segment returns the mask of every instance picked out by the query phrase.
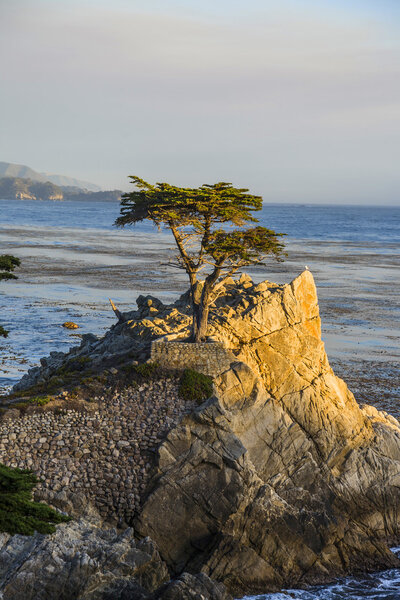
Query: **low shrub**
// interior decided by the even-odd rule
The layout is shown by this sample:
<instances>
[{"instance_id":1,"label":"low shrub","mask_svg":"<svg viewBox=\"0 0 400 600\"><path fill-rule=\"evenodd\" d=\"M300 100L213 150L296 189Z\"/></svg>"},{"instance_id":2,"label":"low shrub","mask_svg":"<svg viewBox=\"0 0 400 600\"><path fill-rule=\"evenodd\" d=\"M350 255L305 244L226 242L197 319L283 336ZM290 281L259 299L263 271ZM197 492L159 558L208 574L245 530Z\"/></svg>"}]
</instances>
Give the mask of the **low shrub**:
<instances>
[{"instance_id":1,"label":"low shrub","mask_svg":"<svg viewBox=\"0 0 400 600\"><path fill-rule=\"evenodd\" d=\"M86 370L91 363L91 358L83 356L79 357L70 359L66 362L54 372L54 375L64 377L82 371Z\"/></svg>"},{"instance_id":2,"label":"low shrub","mask_svg":"<svg viewBox=\"0 0 400 600\"><path fill-rule=\"evenodd\" d=\"M212 378L208 376L191 369L185 369L182 375L179 386L179 394L183 399L196 402L199 404L201 403L212 395L213 389Z\"/></svg>"},{"instance_id":3,"label":"low shrub","mask_svg":"<svg viewBox=\"0 0 400 600\"><path fill-rule=\"evenodd\" d=\"M41 407L46 405L53 400L54 400L54 396L35 396L22 402L14 403L11 408L16 408L22 411L22 413L25 413L27 409L31 406L39 406Z\"/></svg>"},{"instance_id":4,"label":"low shrub","mask_svg":"<svg viewBox=\"0 0 400 600\"><path fill-rule=\"evenodd\" d=\"M145 381L150 379L156 375L158 368L157 363L143 363L138 365L134 366L133 371L134 374L138 375L141 380Z\"/></svg>"},{"instance_id":5,"label":"low shrub","mask_svg":"<svg viewBox=\"0 0 400 600\"><path fill-rule=\"evenodd\" d=\"M13 403L12 408L18 409L19 410L24 414L30 405L29 401L25 401L23 402Z\"/></svg>"},{"instance_id":6,"label":"low shrub","mask_svg":"<svg viewBox=\"0 0 400 600\"><path fill-rule=\"evenodd\" d=\"M44 406L54 399L52 396L37 396L32 398L28 401L32 404L39 406Z\"/></svg>"}]
</instances>

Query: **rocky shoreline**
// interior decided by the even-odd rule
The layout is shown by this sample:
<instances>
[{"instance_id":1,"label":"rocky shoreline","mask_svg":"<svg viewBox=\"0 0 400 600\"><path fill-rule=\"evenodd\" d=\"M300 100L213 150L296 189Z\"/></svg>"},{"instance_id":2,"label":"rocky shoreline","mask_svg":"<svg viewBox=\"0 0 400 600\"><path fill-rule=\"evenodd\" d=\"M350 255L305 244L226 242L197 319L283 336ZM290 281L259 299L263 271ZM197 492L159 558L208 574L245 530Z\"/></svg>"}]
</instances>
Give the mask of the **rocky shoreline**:
<instances>
[{"instance_id":1,"label":"rocky shoreline","mask_svg":"<svg viewBox=\"0 0 400 600\"><path fill-rule=\"evenodd\" d=\"M400 424L394 417L371 406L360 407L344 382L333 374L322 343L318 302L312 274L306 270L290 284L255 283L247 276L228 282L212 313L209 334L233 357L229 367L221 359L221 372L214 375L214 394L200 405L183 403L177 392L178 371L153 373L147 383L129 382L131 372L147 371L152 343L162 338L172 344L187 338L190 325L190 309L187 294L170 306L150 296L138 298L138 310L123 314L121 319L101 340L89 335L68 354L55 353L22 379L7 402L1 423L0 450L4 459L14 444L13 464L32 465L48 480L37 490L56 505L70 508L79 520L58 527L57 537L65 534L77 553L82 544L80 536L72 530L89 509L96 515L89 525L108 539L111 524L130 525L132 544L150 544L163 566L156 572L175 581L160 590L161 581L144 589L137 571L131 569L121 577L121 557L111 569L108 588L96 579L103 563L80 574L81 585L64 598L143 598L152 593L161 598L226 598L228 593L235 596L328 581L340 575L400 566L400 561L388 548L388 541L400 541ZM46 545L21 551L21 542L12 538L0 550L8 582L0 585L4 599L16 598L13 586L21 584L18 594L47 600L70 563L61 561L50 573L41 596L29 596L12 564L24 555L26 579L37 577L47 555ZM99 489L109 489L112 502L104 510ZM37 406L37 393L53 395L44 406ZM94 388L81 381L107 377L107 385L98 379ZM132 488L120 484L134 478L135 469L140 474ZM87 464L87 478L71 466ZM86 501L73 503L73 499L87 491ZM113 537L117 557L121 545ZM67 408L74 399L80 409ZM51 498L52 486L61 486ZM146 559L140 572L146 574Z\"/></svg>"}]
</instances>

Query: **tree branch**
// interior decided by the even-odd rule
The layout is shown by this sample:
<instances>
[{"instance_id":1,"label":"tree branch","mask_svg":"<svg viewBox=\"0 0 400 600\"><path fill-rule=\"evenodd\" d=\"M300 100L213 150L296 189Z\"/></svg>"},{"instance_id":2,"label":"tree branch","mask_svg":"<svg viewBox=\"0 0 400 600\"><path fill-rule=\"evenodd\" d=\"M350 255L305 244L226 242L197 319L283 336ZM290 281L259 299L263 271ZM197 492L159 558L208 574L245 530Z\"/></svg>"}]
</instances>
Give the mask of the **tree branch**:
<instances>
[{"instance_id":1,"label":"tree branch","mask_svg":"<svg viewBox=\"0 0 400 600\"><path fill-rule=\"evenodd\" d=\"M170 221L169 225L172 232L180 254L183 263L188 273L194 273L196 269L196 265L187 252L185 247L184 242L182 235L174 224Z\"/></svg>"}]
</instances>

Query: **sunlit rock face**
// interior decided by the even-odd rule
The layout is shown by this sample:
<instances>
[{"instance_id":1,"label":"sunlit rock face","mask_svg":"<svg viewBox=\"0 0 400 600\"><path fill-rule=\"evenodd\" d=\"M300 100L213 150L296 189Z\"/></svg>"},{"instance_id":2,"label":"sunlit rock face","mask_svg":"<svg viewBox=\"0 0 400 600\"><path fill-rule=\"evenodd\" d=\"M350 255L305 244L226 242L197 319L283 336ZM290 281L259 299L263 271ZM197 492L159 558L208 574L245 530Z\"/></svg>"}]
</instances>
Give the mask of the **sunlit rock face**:
<instances>
[{"instance_id":1,"label":"sunlit rock face","mask_svg":"<svg viewBox=\"0 0 400 600\"><path fill-rule=\"evenodd\" d=\"M347 572L394 565L399 562L388 550L385 540L399 538L400 426L394 419L369 407L361 410L344 382L335 376L329 364L320 335L320 323L316 291L312 275L306 271L289 285L261 284L254 286L243 278L240 286L228 287L212 317L211 334L224 342L239 360L215 380L215 396L171 431L158 453L158 463L136 526L141 535L149 535L156 541L162 557L174 572L202 570L215 580L223 581L231 592L237 595L290 585L322 581Z\"/></svg>"},{"instance_id":2,"label":"sunlit rock face","mask_svg":"<svg viewBox=\"0 0 400 600\"><path fill-rule=\"evenodd\" d=\"M223 325L218 318L213 321L212 334L225 341L226 346L234 351L238 359L250 366L255 373L261 376L269 396L279 402L294 421L312 438L320 455L332 465L345 446L347 452L352 445L357 446L360 434L364 440L372 434L372 429L344 382L335 376L329 364L321 337L321 327L317 295L312 273L305 271L290 284L279 286L265 282L247 290L243 297L233 308L234 313L228 309L229 327ZM224 304L225 297L219 301Z\"/></svg>"},{"instance_id":3,"label":"sunlit rock face","mask_svg":"<svg viewBox=\"0 0 400 600\"><path fill-rule=\"evenodd\" d=\"M133 524L136 537L151 536L172 575L204 573L215 581L224 583L233 596L328 580L344 573L399 566L399 561L388 549L387 543L400 541L400 425L394 418L371 407L360 408L345 383L334 375L321 340L318 301L313 277L307 270L287 286L266 282L255 285L248 276L227 283L210 314L210 337L223 342L233 356L231 364L214 379L214 395L175 425L156 449L141 507ZM159 338L186 340L190 331L190 299L187 293L170 307L149 296L138 298L138 309L129 313L100 340L88 335L68 356L58 353L42 361L42 366L22 380L21 387L50 377L65 361L86 356L99 368L107 362L149 358L151 342Z\"/></svg>"}]
</instances>

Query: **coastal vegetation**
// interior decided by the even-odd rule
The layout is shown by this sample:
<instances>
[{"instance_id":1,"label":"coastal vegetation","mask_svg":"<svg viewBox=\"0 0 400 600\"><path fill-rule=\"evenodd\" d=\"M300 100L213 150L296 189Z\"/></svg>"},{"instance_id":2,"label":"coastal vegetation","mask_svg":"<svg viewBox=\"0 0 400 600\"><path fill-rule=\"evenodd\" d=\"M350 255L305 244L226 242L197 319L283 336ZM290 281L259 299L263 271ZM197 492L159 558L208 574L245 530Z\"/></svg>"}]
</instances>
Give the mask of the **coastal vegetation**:
<instances>
[{"instance_id":1,"label":"coastal vegetation","mask_svg":"<svg viewBox=\"0 0 400 600\"><path fill-rule=\"evenodd\" d=\"M196 188L183 188L164 183L151 184L136 176L129 177L137 189L122 196L120 217L114 223L119 226L133 225L146 219L151 221L160 229L164 227L172 232L178 251L174 265L186 271L190 284L190 295L193 313L192 330L192 341L199 342L206 340L210 306L215 302L223 285L232 275L245 266L260 264L268 255L278 260L282 260L284 245L279 239L283 234L261 226L243 227L250 223L258 223L258 219L253 216L253 212L262 209L262 198L248 193L248 189L235 188L229 183L221 182L210 185L206 184ZM205 275L204 282L197 279L201 273Z\"/></svg>"},{"instance_id":2,"label":"coastal vegetation","mask_svg":"<svg viewBox=\"0 0 400 600\"><path fill-rule=\"evenodd\" d=\"M10 255L0 255L0 281L15 279L18 277L13 273L16 267L20 266L20 259L14 256ZM9 332L0 325L0 337L7 337Z\"/></svg>"},{"instance_id":3,"label":"coastal vegetation","mask_svg":"<svg viewBox=\"0 0 400 600\"><path fill-rule=\"evenodd\" d=\"M211 397L213 389L212 381L211 377L192 369L187 368L184 371L180 380L179 391L180 396L186 400L194 401L200 404L207 398Z\"/></svg>"},{"instance_id":4,"label":"coastal vegetation","mask_svg":"<svg viewBox=\"0 0 400 600\"><path fill-rule=\"evenodd\" d=\"M0 463L0 531L12 534L33 535L35 531L46 534L55 532L55 524L70 521L69 517L57 512L48 506L42 503L33 502L31 498L32 490L36 485L38 481L36 477L31 471L22 469L12 469Z\"/></svg>"}]
</instances>

